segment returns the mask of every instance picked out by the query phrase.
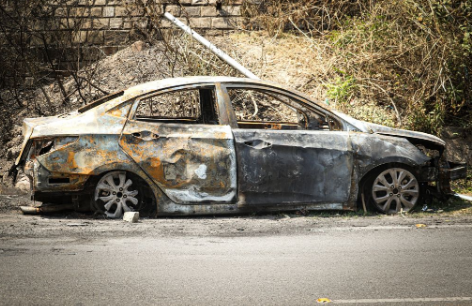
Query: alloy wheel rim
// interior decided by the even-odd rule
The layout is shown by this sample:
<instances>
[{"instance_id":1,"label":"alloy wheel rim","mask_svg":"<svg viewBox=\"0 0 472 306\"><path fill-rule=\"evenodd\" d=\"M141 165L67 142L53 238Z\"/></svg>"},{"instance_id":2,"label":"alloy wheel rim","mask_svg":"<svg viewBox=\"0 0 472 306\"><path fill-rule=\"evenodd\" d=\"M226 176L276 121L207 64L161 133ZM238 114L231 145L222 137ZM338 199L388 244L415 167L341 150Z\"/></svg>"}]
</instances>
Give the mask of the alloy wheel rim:
<instances>
[{"instance_id":1,"label":"alloy wheel rim","mask_svg":"<svg viewBox=\"0 0 472 306\"><path fill-rule=\"evenodd\" d=\"M372 198L378 209L385 213L393 213L406 212L412 209L416 204L419 198L420 193L419 184L415 176L407 170L402 168L391 168L380 173L373 182L372 189Z\"/></svg>"},{"instance_id":2,"label":"alloy wheel rim","mask_svg":"<svg viewBox=\"0 0 472 306\"><path fill-rule=\"evenodd\" d=\"M95 194L95 200L104 203L105 213L108 218L119 218L123 216L123 212L128 212L135 211L135 208L139 201L137 197L139 191L135 190L130 190L130 187L134 184L132 180L126 178L126 172L110 172L101 178L96 187Z\"/></svg>"}]
</instances>

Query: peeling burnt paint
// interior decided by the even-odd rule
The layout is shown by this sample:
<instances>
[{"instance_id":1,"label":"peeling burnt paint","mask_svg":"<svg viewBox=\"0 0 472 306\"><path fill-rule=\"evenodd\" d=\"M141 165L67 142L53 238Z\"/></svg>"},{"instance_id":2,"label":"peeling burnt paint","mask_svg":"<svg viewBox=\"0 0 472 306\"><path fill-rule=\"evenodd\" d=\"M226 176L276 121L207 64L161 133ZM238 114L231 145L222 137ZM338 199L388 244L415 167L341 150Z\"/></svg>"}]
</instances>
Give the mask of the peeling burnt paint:
<instances>
[{"instance_id":1,"label":"peeling burnt paint","mask_svg":"<svg viewBox=\"0 0 472 306\"><path fill-rule=\"evenodd\" d=\"M51 196L71 196L75 204L78 195L93 193L97 179L111 171L127 171L149 188L157 215L240 213L255 211L337 209L356 210L362 182L379 168L391 165L404 165L415 171L421 183L438 182L442 193L450 192L449 181L466 176L466 167L462 165L439 163L445 145L439 138L422 133L393 129L361 122L318 105L302 94L295 91L289 91L269 82L221 77L191 77L165 80L147 83L126 90L104 102L94 103L80 112L45 118L26 119L23 128L25 138L21 153L16 162L32 180L32 192L46 200ZM226 88L236 87L241 88L261 89L288 97L288 104L304 114L301 124L278 122L238 122ZM197 90L206 108L201 110L202 118L195 120L186 118L142 120L136 116L139 100L147 97L189 88ZM437 156L429 156L420 146L439 152Z\"/></svg>"},{"instance_id":2,"label":"peeling burnt paint","mask_svg":"<svg viewBox=\"0 0 472 306\"><path fill-rule=\"evenodd\" d=\"M414 145L404 138L389 136L368 134L352 132L350 138L352 143L352 147L355 155L355 167L359 177L362 177L373 169L381 165L392 163L398 163L405 164L412 167L419 168L426 165L430 158L424 154Z\"/></svg>"},{"instance_id":3,"label":"peeling burnt paint","mask_svg":"<svg viewBox=\"0 0 472 306\"><path fill-rule=\"evenodd\" d=\"M234 131L238 164L238 180L239 192L244 195L244 204L251 205L313 203L340 203L347 202L350 191L350 185L345 183L350 181L352 170L352 155L349 138L347 132L283 131L277 130L247 130L239 129Z\"/></svg>"},{"instance_id":4,"label":"peeling burnt paint","mask_svg":"<svg viewBox=\"0 0 472 306\"><path fill-rule=\"evenodd\" d=\"M152 124L130 120L124 129L120 144L124 151L144 170L172 201L183 204L196 203L204 201L223 202L231 202L236 194L236 164L232 133L228 126L206 125L185 125L158 123ZM147 139L137 134L147 131L160 137ZM204 175L199 173L205 168Z\"/></svg>"}]
</instances>

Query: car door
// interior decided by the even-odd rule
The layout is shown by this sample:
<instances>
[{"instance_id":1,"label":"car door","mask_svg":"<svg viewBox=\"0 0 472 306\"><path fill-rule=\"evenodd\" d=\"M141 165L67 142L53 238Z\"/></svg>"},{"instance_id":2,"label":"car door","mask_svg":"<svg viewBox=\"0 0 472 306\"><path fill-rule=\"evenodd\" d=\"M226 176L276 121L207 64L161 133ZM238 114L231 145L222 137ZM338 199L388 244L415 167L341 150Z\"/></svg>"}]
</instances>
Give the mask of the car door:
<instances>
[{"instance_id":1,"label":"car door","mask_svg":"<svg viewBox=\"0 0 472 306\"><path fill-rule=\"evenodd\" d=\"M334 131L335 121L321 113L313 112L299 102L277 90L245 86L235 84L225 86L237 119L238 127L233 130L237 155L239 203L250 205L268 205L312 203L338 204L347 202L350 194L352 169L352 155L347 131Z\"/></svg>"},{"instance_id":2,"label":"car door","mask_svg":"<svg viewBox=\"0 0 472 306\"><path fill-rule=\"evenodd\" d=\"M236 193L236 160L232 134L230 126L221 121L218 115L217 98L217 92L212 84L168 89L138 99L134 104L120 139L120 144L122 148L152 179L170 199L176 203L183 204L206 202L228 203L234 201Z\"/></svg>"}]
</instances>

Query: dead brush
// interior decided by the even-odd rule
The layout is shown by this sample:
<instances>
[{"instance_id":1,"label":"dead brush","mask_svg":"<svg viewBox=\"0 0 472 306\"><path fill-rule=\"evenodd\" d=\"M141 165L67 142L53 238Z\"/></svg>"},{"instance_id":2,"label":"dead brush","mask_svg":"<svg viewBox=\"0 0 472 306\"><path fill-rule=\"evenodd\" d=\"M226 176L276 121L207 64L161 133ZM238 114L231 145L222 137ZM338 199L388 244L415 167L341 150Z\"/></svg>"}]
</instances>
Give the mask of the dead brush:
<instances>
[{"instance_id":1,"label":"dead brush","mask_svg":"<svg viewBox=\"0 0 472 306\"><path fill-rule=\"evenodd\" d=\"M444 124L452 123L461 125L470 131L472 111L470 70L472 66L472 49L470 40L472 11L472 3L452 0L390 1L364 1L271 0L267 1L246 1L243 14L248 18L247 29L265 29L270 35L280 39L284 35L295 35L303 38L297 47L312 51L305 55L315 60L323 57L322 69L316 69L317 74L310 83L299 86L306 91L320 91L319 84L324 84L320 98L361 119L369 119L361 106L370 105L384 113L391 125L440 134Z\"/></svg>"},{"instance_id":2,"label":"dead brush","mask_svg":"<svg viewBox=\"0 0 472 306\"><path fill-rule=\"evenodd\" d=\"M471 87L468 72L472 66L469 36L472 30L468 21L472 11L472 4L457 1L439 0L404 1L400 2L385 1L270 0L266 1L244 1L243 14L247 17L246 30L265 30L257 33L231 35L231 42L221 48L263 78L287 85L308 93L313 97L363 120L438 134L444 125L453 122L471 130L472 103L470 99ZM172 76L189 75L240 75L209 51L180 32L173 30L162 31L159 27L161 21L159 7L153 9L148 6L147 11L153 21L153 31L158 32L165 42L170 65L176 65Z\"/></svg>"}]
</instances>

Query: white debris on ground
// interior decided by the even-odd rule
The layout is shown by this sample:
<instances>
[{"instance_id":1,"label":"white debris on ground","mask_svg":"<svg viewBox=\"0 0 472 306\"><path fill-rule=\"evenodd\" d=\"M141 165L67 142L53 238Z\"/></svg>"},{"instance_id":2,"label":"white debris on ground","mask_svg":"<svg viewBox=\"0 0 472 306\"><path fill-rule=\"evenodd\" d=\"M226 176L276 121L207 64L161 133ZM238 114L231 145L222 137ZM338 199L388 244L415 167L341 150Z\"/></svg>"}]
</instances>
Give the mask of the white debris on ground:
<instances>
[{"instance_id":1,"label":"white debris on ground","mask_svg":"<svg viewBox=\"0 0 472 306\"><path fill-rule=\"evenodd\" d=\"M139 212L125 212L123 217L123 221L131 223L135 223L138 222L139 218Z\"/></svg>"}]
</instances>

